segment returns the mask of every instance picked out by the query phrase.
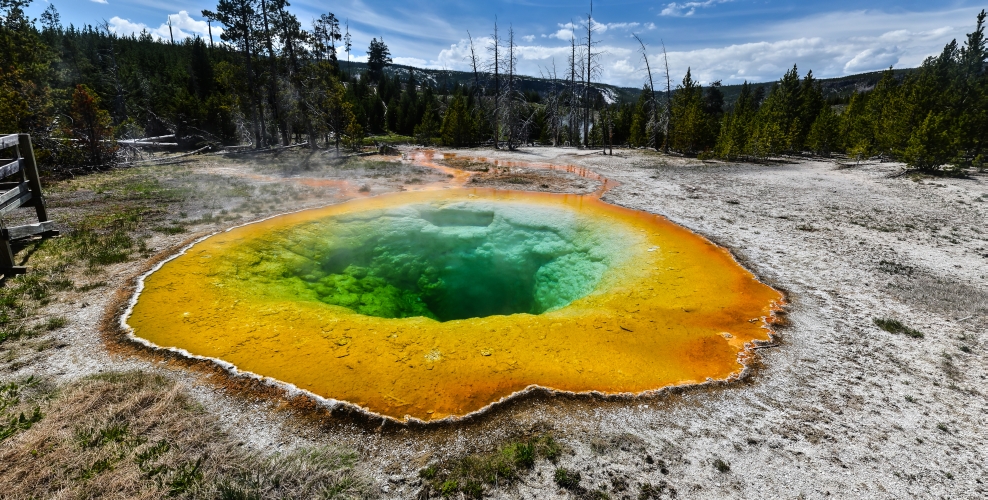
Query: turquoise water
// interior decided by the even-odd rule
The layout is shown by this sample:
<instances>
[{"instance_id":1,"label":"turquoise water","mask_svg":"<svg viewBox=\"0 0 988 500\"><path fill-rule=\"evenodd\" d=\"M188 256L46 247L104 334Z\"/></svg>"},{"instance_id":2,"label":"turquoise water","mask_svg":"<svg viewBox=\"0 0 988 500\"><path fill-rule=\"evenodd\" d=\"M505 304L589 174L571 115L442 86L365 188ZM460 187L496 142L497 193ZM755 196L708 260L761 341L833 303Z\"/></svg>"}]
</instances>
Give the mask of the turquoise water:
<instances>
[{"instance_id":1,"label":"turquoise water","mask_svg":"<svg viewBox=\"0 0 988 500\"><path fill-rule=\"evenodd\" d=\"M441 321L521 313L537 314L558 309L592 292L619 254L622 242L631 236L600 222L585 219L573 210L508 202L460 202L447 204L420 204L327 218L286 230L272 247L259 252L265 256L257 268L280 272L280 279L294 282L294 289L324 303L346 307L361 314L386 318L426 317Z\"/></svg>"}]
</instances>

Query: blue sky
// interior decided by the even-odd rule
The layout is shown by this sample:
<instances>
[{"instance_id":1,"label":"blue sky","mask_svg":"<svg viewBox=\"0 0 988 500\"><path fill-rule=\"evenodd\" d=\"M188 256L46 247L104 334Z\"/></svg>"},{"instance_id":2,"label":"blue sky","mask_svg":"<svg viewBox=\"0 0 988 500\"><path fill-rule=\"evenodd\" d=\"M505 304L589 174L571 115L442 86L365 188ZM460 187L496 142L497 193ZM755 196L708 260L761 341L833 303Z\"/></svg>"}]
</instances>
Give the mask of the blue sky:
<instances>
[{"instance_id":1,"label":"blue sky","mask_svg":"<svg viewBox=\"0 0 988 500\"><path fill-rule=\"evenodd\" d=\"M913 67L942 49L944 44L971 31L983 3L968 0L944 1L823 1L734 0L654 1L620 0L595 3L593 17L603 55L600 79L608 83L639 87L646 76L634 32L647 43L654 70L664 41L667 47L673 80L680 80L689 66L702 82L721 80L726 84L777 80L793 63L824 78L894 67ZM371 37L383 37L397 62L428 68L468 69L467 30L480 48L488 42L496 15L504 35L509 26L515 30L520 72L537 76L554 63L561 73L568 57L570 31L585 31L589 2L522 0L489 0L480 2L457 0L339 0L293 0L291 10L307 25L321 13L331 12L350 23L355 59L362 59ZM28 12L36 18L52 1L61 14L63 24L96 24L106 20L119 34L143 30L167 37L166 19L171 18L178 37L207 32L200 11L215 8L215 0L35 0Z\"/></svg>"}]
</instances>

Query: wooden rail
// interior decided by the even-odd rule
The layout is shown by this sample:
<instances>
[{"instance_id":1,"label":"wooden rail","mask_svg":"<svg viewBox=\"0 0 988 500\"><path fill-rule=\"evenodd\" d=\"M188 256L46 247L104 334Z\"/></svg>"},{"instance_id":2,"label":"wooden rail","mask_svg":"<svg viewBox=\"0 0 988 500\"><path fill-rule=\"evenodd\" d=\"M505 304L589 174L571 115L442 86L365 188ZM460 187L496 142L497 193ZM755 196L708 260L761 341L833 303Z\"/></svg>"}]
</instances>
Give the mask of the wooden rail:
<instances>
[{"instance_id":1,"label":"wooden rail","mask_svg":"<svg viewBox=\"0 0 988 500\"><path fill-rule=\"evenodd\" d=\"M6 227L0 218L0 274L7 276L27 272L27 267L17 266L14 260L14 253L11 243L36 236L47 237L57 236L58 232L54 227L54 223L49 219L30 136L26 134L0 135L0 152L13 149L13 159L0 160L0 181L10 177L15 177L14 181L0 182L0 216L23 207L34 207L39 223L10 227Z\"/></svg>"}]
</instances>

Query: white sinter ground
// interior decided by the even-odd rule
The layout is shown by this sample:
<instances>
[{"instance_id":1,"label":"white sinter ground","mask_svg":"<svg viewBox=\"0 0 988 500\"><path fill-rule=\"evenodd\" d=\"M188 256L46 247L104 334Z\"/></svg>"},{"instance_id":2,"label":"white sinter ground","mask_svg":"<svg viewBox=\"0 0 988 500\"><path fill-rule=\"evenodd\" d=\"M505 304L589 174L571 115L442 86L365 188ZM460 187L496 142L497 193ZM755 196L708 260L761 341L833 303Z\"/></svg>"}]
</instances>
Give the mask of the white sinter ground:
<instances>
[{"instance_id":1,"label":"white sinter ground","mask_svg":"<svg viewBox=\"0 0 988 500\"><path fill-rule=\"evenodd\" d=\"M553 473L557 465L580 472L584 489L606 489L611 498L638 498L643 483L675 489L679 498L985 498L988 494L988 400L985 395L988 312L988 174L966 179L891 177L902 165L869 163L843 168L828 160L768 165L728 165L624 151L612 157L572 149L532 148L517 153L477 151L479 157L582 165L623 184L604 196L607 202L663 215L729 248L753 273L789 294L789 326L780 329L779 347L760 350L757 369L743 382L632 401L548 399L519 402L459 428L380 431L346 425L322 429L274 410L275 404L232 396L182 369L154 366L145 359L108 354L97 329L111 294L99 290L53 306L52 313L71 317L70 327L50 335L58 348L39 354L23 353L7 374L12 377L40 374L65 380L105 370L157 370L178 378L234 434L258 449L276 451L311 445L336 445L358 449L363 469L377 481L384 498L413 498L419 489L418 470L426 464L490 448L520 433L551 430L567 450L556 465L543 461L516 485L495 492L501 498L567 498L573 495L554 484ZM925 333L924 339L888 333L873 326L874 318L894 318ZM112 267L111 286L120 286L142 263ZM184 237L160 237L156 249ZM730 465L727 473L714 468L715 459Z\"/></svg>"}]
</instances>

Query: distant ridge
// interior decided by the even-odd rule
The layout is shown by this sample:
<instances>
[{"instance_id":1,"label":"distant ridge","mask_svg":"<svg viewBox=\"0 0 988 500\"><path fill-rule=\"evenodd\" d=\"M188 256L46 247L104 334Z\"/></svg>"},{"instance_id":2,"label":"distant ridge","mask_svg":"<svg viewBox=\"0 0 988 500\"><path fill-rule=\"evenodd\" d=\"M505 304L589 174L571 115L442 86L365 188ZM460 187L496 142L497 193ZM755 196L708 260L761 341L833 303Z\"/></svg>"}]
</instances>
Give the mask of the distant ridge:
<instances>
[{"instance_id":1,"label":"distant ridge","mask_svg":"<svg viewBox=\"0 0 988 500\"><path fill-rule=\"evenodd\" d=\"M883 71L870 72L833 78L818 79L824 90L824 96L831 102L843 102L849 99L853 92L870 91L882 77ZM473 73L468 71L425 69L396 64L386 68L385 72L390 76L397 74L404 76L413 71L417 80L442 89L446 84L451 87L456 84L465 85L472 85L475 78ZM609 102L634 102L638 97L642 88L624 87L594 82L593 87L606 91L606 96ZM543 96L552 92L552 80L543 78L527 76L515 76L519 91L525 92L537 91ZM725 105L732 105L739 95L742 85L734 84L720 87L725 97ZM366 63L351 62L351 71L357 75L367 69ZM754 88L763 87L767 93L776 81L752 82ZM902 78L916 69L894 69L896 76ZM558 80L560 92L567 84L566 80ZM342 71L347 71L347 61L340 61ZM673 87L682 78L673 76ZM482 73L479 77L483 83L486 77Z\"/></svg>"}]
</instances>

